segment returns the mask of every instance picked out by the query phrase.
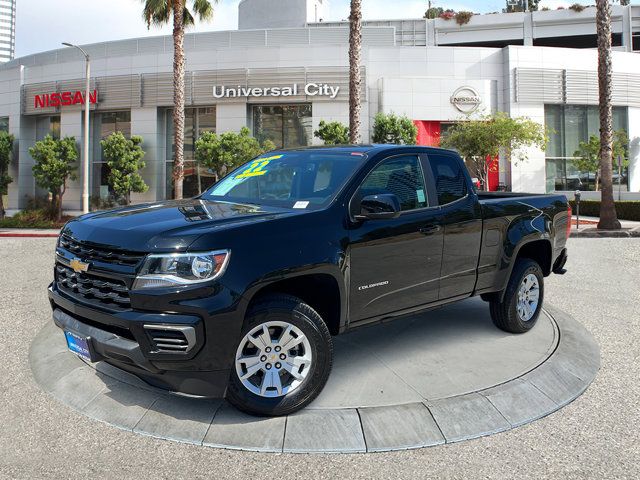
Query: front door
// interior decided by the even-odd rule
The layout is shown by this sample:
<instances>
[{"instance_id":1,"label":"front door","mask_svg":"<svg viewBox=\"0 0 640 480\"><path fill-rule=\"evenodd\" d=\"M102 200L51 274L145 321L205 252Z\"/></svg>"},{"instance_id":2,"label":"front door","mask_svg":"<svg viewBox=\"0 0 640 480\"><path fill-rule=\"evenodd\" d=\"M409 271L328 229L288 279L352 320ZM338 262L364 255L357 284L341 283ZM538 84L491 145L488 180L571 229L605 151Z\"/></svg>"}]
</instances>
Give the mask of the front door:
<instances>
[{"instance_id":1,"label":"front door","mask_svg":"<svg viewBox=\"0 0 640 480\"><path fill-rule=\"evenodd\" d=\"M443 231L438 224L438 209L429 207L436 201L429 196L423 171L423 163L418 155L403 155L384 160L371 171L360 187L354 198L356 202L365 195L384 193L394 193L400 200L402 212L398 218L382 220L368 220L353 226L350 237L349 273L350 293L349 312L350 321L356 323L360 321L436 301L438 297L440 272L443 246Z\"/></svg>"}]
</instances>

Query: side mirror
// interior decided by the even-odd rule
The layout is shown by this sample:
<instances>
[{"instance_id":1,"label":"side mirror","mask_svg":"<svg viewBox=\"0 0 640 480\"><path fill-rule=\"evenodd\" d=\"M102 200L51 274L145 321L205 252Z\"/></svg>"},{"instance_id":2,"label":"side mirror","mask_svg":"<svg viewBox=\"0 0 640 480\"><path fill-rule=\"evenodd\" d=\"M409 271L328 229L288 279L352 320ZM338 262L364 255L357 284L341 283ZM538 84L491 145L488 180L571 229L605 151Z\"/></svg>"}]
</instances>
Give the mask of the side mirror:
<instances>
[{"instance_id":1,"label":"side mirror","mask_svg":"<svg viewBox=\"0 0 640 480\"><path fill-rule=\"evenodd\" d=\"M357 220L367 220L390 219L397 218L401 212L401 207L399 199L395 194L378 194L364 196L360 203L360 213L354 217Z\"/></svg>"}]
</instances>

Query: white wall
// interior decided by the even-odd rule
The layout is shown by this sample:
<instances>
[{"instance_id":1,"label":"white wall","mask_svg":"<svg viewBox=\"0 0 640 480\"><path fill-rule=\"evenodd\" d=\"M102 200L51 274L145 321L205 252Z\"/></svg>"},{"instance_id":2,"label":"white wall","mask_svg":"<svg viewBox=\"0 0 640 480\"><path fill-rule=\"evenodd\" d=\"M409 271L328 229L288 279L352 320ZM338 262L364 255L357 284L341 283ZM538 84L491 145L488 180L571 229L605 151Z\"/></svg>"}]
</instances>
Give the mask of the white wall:
<instances>
[{"instance_id":1,"label":"white wall","mask_svg":"<svg viewBox=\"0 0 640 480\"><path fill-rule=\"evenodd\" d=\"M630 145L629 158L630 162L629 167L629 192L640 192L640 108L635 107L631 107L628 109L629 117L629 133Z\"/></svg>"},{"instance_id":2,"label":"white wall","mask_svg":"<svg viewBox=\"0 0 640 480\"><path fill-rule=\"evenodd\" d=\"M325 7L324 3L328 0L279 0L275 2L272 0L242 0L239 5L239 16L238 21L240 30L269 28L304 27L307 22L315 22L324 17ZM316 10L318 13L318 18L316 18Z\"/></svg>"}]
</instances>

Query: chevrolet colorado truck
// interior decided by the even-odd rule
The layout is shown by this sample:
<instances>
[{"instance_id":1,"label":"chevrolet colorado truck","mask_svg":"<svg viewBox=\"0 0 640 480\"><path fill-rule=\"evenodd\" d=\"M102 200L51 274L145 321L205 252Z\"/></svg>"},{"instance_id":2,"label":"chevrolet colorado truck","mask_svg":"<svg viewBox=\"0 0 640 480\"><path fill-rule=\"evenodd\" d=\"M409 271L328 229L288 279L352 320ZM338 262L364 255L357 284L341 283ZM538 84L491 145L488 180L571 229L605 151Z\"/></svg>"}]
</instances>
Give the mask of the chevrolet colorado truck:
<instances>
[{"instance_id":1,"label":"chevrolet colorado truck","mask_svg":"<svg viewBox=\"0 0 640 480\"><path fill-rule=\"evenodd\" d=\"M545 276L563 272L572 211L563 195L477 193L458 153L431 147L375 145L293 149L267 153L236 169L204 193L193 199L137 205L104 212L89 213L65 224L56 247L54 279L48 290L55 324L63 330L69 349L90 362L104 361L161 388L185 394L226 398L241 410L260 415L284 415L306 406L322 391L332 368L332 337L357 327L480 295L487 302L494 324L507 332L524 333L533 327L542 308Z\"/></svg>"}]
</instances>

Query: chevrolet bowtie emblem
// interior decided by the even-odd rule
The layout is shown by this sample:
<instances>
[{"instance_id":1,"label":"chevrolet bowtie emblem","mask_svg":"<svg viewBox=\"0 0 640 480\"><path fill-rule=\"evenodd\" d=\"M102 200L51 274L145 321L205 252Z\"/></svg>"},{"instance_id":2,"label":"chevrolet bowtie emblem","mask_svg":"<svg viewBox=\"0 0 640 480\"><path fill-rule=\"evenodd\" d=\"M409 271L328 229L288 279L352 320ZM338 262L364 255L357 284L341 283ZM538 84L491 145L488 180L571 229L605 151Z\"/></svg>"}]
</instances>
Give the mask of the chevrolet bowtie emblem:
<instances>
[{"instance_id":1,"label":"chevrolet bowtie emblem","mask_svg":"<svg viewBox=\"0 0 640 480\"><path fill-rule=\"evenodd\" d=\"M77 258L72 259L69 264L72 269L77 273L86 272L89 268L89 264L83 262L79 259Z\"/></svg>"}]
</instances>

